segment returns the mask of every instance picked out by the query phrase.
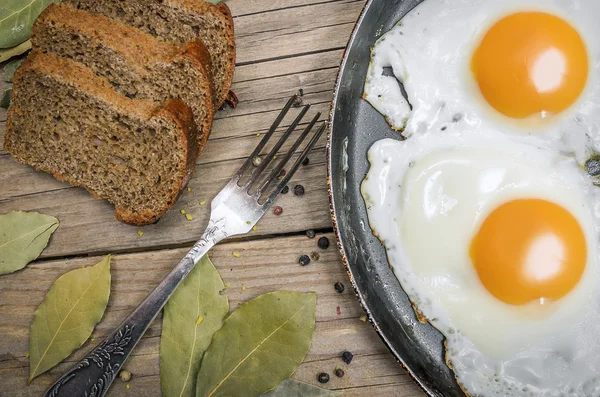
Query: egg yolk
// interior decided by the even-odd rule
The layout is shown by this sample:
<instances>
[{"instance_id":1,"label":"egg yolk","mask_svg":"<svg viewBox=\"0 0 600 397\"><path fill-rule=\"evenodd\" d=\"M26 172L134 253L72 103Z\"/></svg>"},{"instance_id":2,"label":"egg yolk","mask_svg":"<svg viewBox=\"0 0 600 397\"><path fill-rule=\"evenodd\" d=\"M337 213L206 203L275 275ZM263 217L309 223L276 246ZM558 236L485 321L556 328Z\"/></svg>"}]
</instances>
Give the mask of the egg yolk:
<instances>
[{"instance_id":1,"label":"egg yolk","mask_svg":"<svg viewBox=\"0 0 600 397\"><path fill-rule=\"evenodd\" d=\"M587 252L584 234L578 222L572 214L559 205L541 199L518 199L504 204L496 209L486 218L471 244L470 255L479 277L486 289L497 298L506 303L514 305L521 305L542 299L557 300L571 291L579 281L584 271Z\"/></svg>"},{"instance_id":2,"label":"egg yolk","mask_svg":"<svg viewBox=\"0 0 600 397\"><path fill-rule=\"evenodd\" d=\"M556 16L540 12L520 12L503 18L491 27L474 53L471 65L474 76L484 97L493 108L510 118L525 118L536 114L557 113L563 111L575 102L583 90L587 80L589 63L586 47L578 32L565 21Z\"/></svg>"}]
</instances>

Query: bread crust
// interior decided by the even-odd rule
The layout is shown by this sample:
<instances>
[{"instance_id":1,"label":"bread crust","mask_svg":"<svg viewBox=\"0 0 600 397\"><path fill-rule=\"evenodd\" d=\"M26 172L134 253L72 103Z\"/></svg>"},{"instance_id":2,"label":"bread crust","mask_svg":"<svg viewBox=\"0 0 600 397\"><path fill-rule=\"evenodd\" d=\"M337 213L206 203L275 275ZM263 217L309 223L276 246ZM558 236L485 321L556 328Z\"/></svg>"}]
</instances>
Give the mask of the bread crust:
<instances>
[{"instance_id":1,"label":"bread crust","mask_svg":"<svg viewBox=\"0 0 600 397\"><path fill-rule=\"evenodd\" d=\"M156 211L146 210L137 210L133 211L118 207L115 203L115 217L125 223L136 225L144 225L156 222L175 202L177 198L185 188L191 177L195 166L195 162L199 148L196 137L197 131L191 109L182 101L178 99L171 99L162 104L157 104L151 101L128 98L120 95L114 91L107 80L94 74L90 69L73 61L62 58L52 54L45 54L33 50L23 64L16 72L14 78L13 94L16 102L21 94L21 82L27 73L35 73L39 75L51 75L56 80L98 97L103 101L119 107L123 113L128 113L147 122L154 117L167 119L174 122L178 126L177 131L181 133L180 137L185 144L184 151L185 163L180 167L172 182L176 188L171 190L175 193L166 199L163 207ZM31 165L38 170L49 173L59 180L67 182L74 186L81 186L98 199L105 199L112 202L110 197L101 195L89 187L77 182L71 176L37 164L33 164L20 154L14 144L18 139L15 135L14 121L23 110L14 104L8 110L7 128L5 136L5 150L12 154L17 161Z\"/></svg>"}]
</instances>

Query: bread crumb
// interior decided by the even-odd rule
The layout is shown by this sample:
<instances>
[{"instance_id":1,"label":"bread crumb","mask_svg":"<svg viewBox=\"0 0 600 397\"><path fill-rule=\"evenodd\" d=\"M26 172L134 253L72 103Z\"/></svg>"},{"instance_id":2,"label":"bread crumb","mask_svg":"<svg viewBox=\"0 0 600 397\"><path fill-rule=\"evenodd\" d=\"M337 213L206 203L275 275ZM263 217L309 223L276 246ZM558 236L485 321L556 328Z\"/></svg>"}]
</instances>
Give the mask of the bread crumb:
<instances>
[{"instance_id":1,"label":"bread crumb","mask_svg":"<svg viewBox=\"0 0 600 397\"><path fill-rule=\"evenodd\" d=\"M241 257L240 256L239 252L234 251L233 253L232 251L232 255L237 258Z\"/></svg>"},{"instance_id":2,"label":"bread crumb","mask_svg":"<svg viewBox=\"0 0 600 397\"><path fill-rule=\"evenodd\" d=\"M142 237L144 234L144 232L140 230L138 230L137 235L138 233L139 237Z\"/></svg>"},{"instance_id":3,"label":"bread crumb","mask_svg":"<svg viewBox=\"0 0 600 397\"><path fill-rule=\"evenodd\" d=\"M189 214L185 214L185 216L188 221L192 221L193 219L193 217Z\"/></svg>"}]
</instances>

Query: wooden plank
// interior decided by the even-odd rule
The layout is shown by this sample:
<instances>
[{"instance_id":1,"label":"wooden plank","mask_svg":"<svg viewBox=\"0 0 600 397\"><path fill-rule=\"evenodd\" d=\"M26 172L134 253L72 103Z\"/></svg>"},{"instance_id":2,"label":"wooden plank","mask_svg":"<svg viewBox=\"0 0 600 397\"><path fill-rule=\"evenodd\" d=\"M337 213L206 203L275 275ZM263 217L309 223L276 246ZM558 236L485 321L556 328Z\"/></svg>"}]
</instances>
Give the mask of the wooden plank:
<instances>
[{"instance_id":1,"label":"wooden plank","mask_svg":"<svg viewBox=\"0 0 600 397\"><path fill-rule=\"evenodd\" d=\"M220 244L210 254L223 279L231 285L226 291L233 311L242 303L263 293L279 289L302 292L317 291L317 323L312 346L304 362L295 374L296 379L315 384L317 373L329 372L332 380L325 387L342 390L351 395L377 391L383 384L382 395L423 396L418 388L395 362L369 324L358 319L363 313L349 285L338 254L333 245L327 251L317 248L317 239L310 239L304 236L295 236L274 239ZM112 256L111 269L112 278L111 295L106 314L93 333L94 342L89 341L62 364L38 378L29 386L25 387L28 371L27 351L29 327L35 310L56 278L70 270L97 263L101 258L97 257L33 262L21 271L0 279L0 359L0 395L21 396L40 395L55 379L101 340L148 294L187 250L183 248ZM117 381L109 395L157 396L159 391L158 360L161 322L159 318L153 324L125 367L134 374L129 392L121 381ZM300 254L318 252L320 258L304 268L297 263ZM343 364L339 354L346 350L352 351L356 357L350 365ZM332 284L342 280L347 287L343 294L336 293ZM333 374L336 365L347 371L343 378L336 378ZM232 257L232 251L240 252L240 258ZM331 234L325 234L330 240L335 237Z\"/></svg>"}]
</instances>

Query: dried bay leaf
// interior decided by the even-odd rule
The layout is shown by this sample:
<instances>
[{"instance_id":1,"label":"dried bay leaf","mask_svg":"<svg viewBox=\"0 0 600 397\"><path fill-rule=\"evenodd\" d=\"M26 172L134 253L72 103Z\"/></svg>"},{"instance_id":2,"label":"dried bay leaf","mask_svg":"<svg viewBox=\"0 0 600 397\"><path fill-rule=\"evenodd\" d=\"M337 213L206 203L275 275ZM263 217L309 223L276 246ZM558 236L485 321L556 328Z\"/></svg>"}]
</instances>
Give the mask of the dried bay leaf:
<instances>
[{"instance_id":1,"label":"dried bay leaf","mask_svg":"<svg viewBox=\"0 0 600 397\"><path fill-rule=\"evenodd\" d=\"M5 65L3 69L4 69L4 78L5 82L10 83L11 83L14 75L16 71L21 65L24 61L26 57L22 57L17 59L12 60Z\"/></svg>"},{"instance_id":2,"label":"dried bay leaf","mask_svg":"<svg viewBox=\"0 0 600 397\"><path fill-rule=\"evenodd\" d=\"M24 267L31 261L37 258L47 245L51 234L59 227L59 221L54 217L33 212L14 211L0 216L0 275L14 272Z\"/></svg>"},{"instance_id":3,"label":"dried bay leaf","mask_svg":"<svg viewBox=\"0 0 600 397\"><path fill-rule=\"evenodd\" d=\"M2 0L0 3L0 48L7 48L16 46L27 40L31 34L32 26L35 20L46 7L54 2L58 2L61 0Z\"/></svg>"},{"instance_id":4,"label":"dried bay leaf","mask_svg":"<svg viewBox=\"0 0 600 397\"><path fill-rule=\"evenodd\" d=\"M342 394L338 392L320 388L306 383L300 382L291 379L287 379L282 382L274 389L262 395L262 397L334 397Z\"/></svg>"},{"instance_id":5,"label":"dried bay leaf","mask_svg":"<svg viewBox=\"0 0 600 397\"><path fill-rule=\"evenodd\" d=\"M23 54L31 49L31 40L28 40L14 47L3 49L0 48L0 63L5 61L9 59Z\"/></svg>"},{"instance_id":6,"label":"dried bay leaf","mask_svg":"<svg viewBox=\"0 0 600 397\"><path fill-rule=\"evenodd\" d=\"M28 383L34 378L50 369L70 355L73 351L81 346L90 336L95 326L101 319L107 306L110 290L111 279L110 270L110 254L94 266L73 270L59 277L51 287L44 300L36 310L30 331L29 351L30 355L30 375Z\"/></svg>"},{"instance_id":7,"label":"dried bay leaf","mask_svg":"<svg viewBox=\"0 0 600 397\"><path fill-rule=\"evenodd\" d=\"M284 380L290 377L303 360L311 344L315 321L316 293L303 294L288 292L274 292L262 295L244 304L226 319L222 328L216 332L201 364L197 384L197 397L223 397L227 396L246 397L254 397L275 388Z\"/></svg>"},{"instance_id":8,"label":"dried bay leaf","mask_svg":"<svg viewBox=\"0 0 600 397\"><path fill-rule=\"evenodd\" d=\"M201 360L212 339L214 333L222 327L225 318L229 312L228 297L219 294L225 287L218 272L206 254L198 263L177 289L166 305L164 311L160 351L160 365L161 387L163 397L182 397L195 395L197 376Z\"/></svg>"},{"instance_id":9,"label":"dried bay leaf","mask_svg":"<svg viewBox=\"0 0 600 397\"><path fill-rule=\"evenodd\" d=\"M5 89L0 98L0 108L8 109L10 105L10 101L12 92L12 87L10 87ZM0 270L0 274L2 274L1 272Z\"/></svg>"}]
</instances>

